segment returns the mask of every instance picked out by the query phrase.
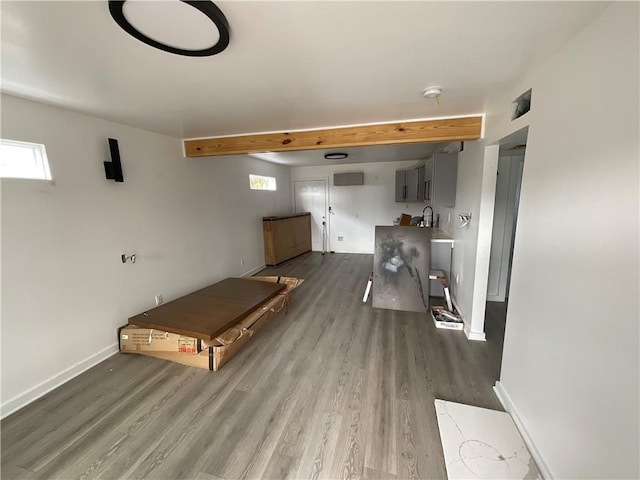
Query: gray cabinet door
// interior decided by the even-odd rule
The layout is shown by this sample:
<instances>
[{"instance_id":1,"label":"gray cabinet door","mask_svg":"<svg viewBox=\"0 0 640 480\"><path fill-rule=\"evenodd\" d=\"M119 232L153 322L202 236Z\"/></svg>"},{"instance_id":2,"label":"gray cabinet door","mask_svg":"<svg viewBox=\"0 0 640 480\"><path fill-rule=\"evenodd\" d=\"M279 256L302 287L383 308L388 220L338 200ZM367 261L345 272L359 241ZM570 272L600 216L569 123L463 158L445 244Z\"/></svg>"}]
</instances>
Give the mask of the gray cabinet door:
<instances>
[{"instance_id":1,"label":"gray cabinet door","mask_svg":"<svg viewBox=\"0 0 640 480\"><path fill-rule=\"evenodd\" d=\"M434 194L433 182L434 176L434 158L432 157L426 161L424 166L425 170L424 172L423 189L423 200L429 204L433 204Z\"/></svg>"},{"instance_id":2,"label":"gray cabinet door","mask_svg":"<svg viewBox=\"0 0 640 480\"><path fill-rule=\"evenodd\" d=\"M440 153L435 156L434 173L434 179L433 183L434 187L433 200L434 204L443 207L455 207L457 174L457 154L452 154Z\"/></svg>"},{"instance_id":3,"label":"gray cabinet door","mask_svg":"<svg viewBox=\"0 0 640 480\"><path fill-rule=\"evenodd\" d=\"M417 202L421 200L418 196L418 177L419 177L417 167L406 171L406 201L411 202Z\"/></svg>"},{"instance_id":4,"label":"gray cabinet door","mask_svg":"<svg viewBox=\"0 0 640 480\"><path fill-rule=\"evenodd\" d=\"M417 193L418 201L420 202L424 202L425 194L425 167L426 166L422 165L421 166L417 168L418 172L418 189Z\"/></svg>"},{"instance_id":5,"label":"gray cabinet door","mask_svg":"<svg viewBox=\"0 0 640 480\"><path fill-rule=\"evenodd\" d=\"M396 170L395 194L395 202L401 202L405 201L406 197L406 172L403 170Z\"/></svg>"}]
</instances>

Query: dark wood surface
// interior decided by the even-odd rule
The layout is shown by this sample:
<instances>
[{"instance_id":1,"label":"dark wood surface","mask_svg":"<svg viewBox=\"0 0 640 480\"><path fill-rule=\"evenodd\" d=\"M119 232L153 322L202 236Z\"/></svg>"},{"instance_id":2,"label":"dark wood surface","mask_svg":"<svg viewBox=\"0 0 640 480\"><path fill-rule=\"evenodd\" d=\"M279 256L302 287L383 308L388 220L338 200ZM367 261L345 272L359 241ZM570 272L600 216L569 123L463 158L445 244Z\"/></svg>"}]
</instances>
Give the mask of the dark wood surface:
<instances>
[{"instance_id":1,"label":"dark wood surface","mask_svg":"<svg viewBox=\"0 0 640 480\"><path fill-rule=\"evenodd\" d=\"M302 216L311 216L310 212L301 212L297 213L294 213L289 215L277 216L267 216L263 217L263 221L274 221L297 217Z\"/></svg>"},{"instance_id":2,"label":"dark wood surface","mask_svg":"<svg viewBox=\"0 0 640 480\"><path fill-rule=\"evenodd\" d=\"M137 326L156 329L210 341L245 317L258 306L263 304L286 288L283 284L259 282L238 278L229 278L215 284L174 300L135 316L129 318L129 323Z\"/></svg>"},{"instance_id":3,"label":"dark wood surface","mask_svg":"<svg viewBox=\"0 0 640 480\"><path fill-rule=\"evenodd\" d=\"M259 274L301 277L306 281L295 290L288 314L275 317L222 369L217 373L134 354L116 354L2 421L1 452L2 479L286 479L446 479L446 474L434 404L435 398L495 409L501 408L491 387L499 376L505 313L504 304L487 304L487 342L469 342L463 332L437 329L425 314L378 309L362 303L362 295L373 264L373 255L311 253Z\"/></svg>"}]
</instances>

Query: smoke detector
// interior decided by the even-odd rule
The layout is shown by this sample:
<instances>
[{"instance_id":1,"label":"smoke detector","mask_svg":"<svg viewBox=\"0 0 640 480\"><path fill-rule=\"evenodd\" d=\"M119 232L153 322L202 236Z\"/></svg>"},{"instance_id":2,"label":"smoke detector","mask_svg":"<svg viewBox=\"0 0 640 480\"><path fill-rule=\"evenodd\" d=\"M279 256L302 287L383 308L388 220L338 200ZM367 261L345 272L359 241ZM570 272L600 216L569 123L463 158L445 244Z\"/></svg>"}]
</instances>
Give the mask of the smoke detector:
<instances>
[{"instance_id":1,"label":"smoke detector","mask_svg":"<svg viewBox=\"0 0 640 480\"><path fill-rule=\"evenodd\" d=\"M426 98L437 98L441 95L442 91L441 87L437 86L427 87L423 92L423 96Z\"/></svg>"}]
</instances>

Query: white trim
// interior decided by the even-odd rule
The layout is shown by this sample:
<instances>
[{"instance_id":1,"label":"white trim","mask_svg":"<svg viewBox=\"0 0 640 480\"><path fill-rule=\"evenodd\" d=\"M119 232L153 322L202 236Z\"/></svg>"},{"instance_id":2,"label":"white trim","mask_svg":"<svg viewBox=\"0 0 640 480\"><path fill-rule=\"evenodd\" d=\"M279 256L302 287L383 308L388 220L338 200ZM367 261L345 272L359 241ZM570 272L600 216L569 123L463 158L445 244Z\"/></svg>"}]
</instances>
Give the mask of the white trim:
<instances>
[{"instance_id":1,"label":"white trim","mask_svg":"<svg viewBox=\"0 0 640 480\"><path fill-rule=\"evenodd\" d=\"M521 418L507 391L500 381L496 381L495 385L493 388L498 399L506 412L510 414L515 424L538 468L543 479L550 480L554 478L548 466L542 457Z\"/></svg>"},{"instance_id":2,"label":"white trim","mask_svg":"<svg viewBox=\"0 0 640 480\"><path fill-rule=\"evenodd\" d=\"M482 117L481 128L481 138L484 138L485 120L485 113L475 113L473 114L434 117L427 117L407 119L401 119L364 123L318 127L272 131L254 132L250 132L238 134L211 136L183 138L183 141L199 140L237 137L268 134L304 132L310 131L333 129L372 126L399 123L406 123L426 121L430 121L474 117Z\"/></svg>"},{"instance_id":3,"label":"white trim","mask_svg":"<svg viewBox=\"0 0 640 480\"><path fill-rule=\"evenodd\" d=\"M467 328L467 327L466 323L463 330L466 336L467 336L468 340L477 341L486 341L486 336L484 332L474 332Z\"/></svg>"},{"instance_id":4,"label":"white trim","mask_svg":"<svg viewBox=\"0 0 640 480\"><path fill-rule=\"evenodd\" d=\"M4 418L38 399L63 384L74 378L97 364L118 353L118 344L114 343L85 359L79 362L19 395L5 402L0 408L0 418Z\"/></svg>"},{"instance_id":5,"label":"white trim","mask_svg":"<svg viewBox=\"0 0 640 480\"><path fill-rule=\"evenodd\" d=\"M451 292L451 299L454 306L460 315L463 321L464 327L463 325L463 330L468 340L479 341L486 341L486 336L484 332L473 332L469 326L469 322L465 320L464 316L457 303L455 296Z\"/></svg>"},{"instance_id":6,"label":"white trim","mask_svg":"<svg viewBox=\"0 0 640 480\"><path fill-rule=\"evenodd\" d=\"M241 273L241 277L245 277L252 276L257 273L265 269L266 268L266 264L262 264L258 266L242 274Z\"/></svg>"}]
</instances>

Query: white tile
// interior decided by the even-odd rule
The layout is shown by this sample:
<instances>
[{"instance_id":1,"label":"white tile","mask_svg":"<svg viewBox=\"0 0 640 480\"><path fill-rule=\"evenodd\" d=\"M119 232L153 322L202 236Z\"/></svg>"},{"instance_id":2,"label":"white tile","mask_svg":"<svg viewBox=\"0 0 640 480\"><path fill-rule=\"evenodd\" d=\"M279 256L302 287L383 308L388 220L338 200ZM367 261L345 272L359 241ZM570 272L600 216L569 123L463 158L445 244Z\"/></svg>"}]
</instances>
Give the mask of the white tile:
<instances>
[{"instance_id":1,"label":"white tile","mask_svg":"<svg viewBox=\"0 0 640 480\"><path fill-rule=\"evenodd\" d=\"M435 406L448 476L449 480L461 479L541 479L539 472L509 414L502 412L435 399Z\"/></svg>"}]
</instances>

